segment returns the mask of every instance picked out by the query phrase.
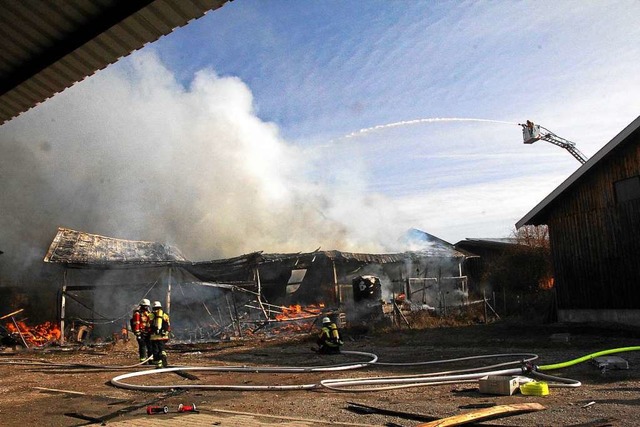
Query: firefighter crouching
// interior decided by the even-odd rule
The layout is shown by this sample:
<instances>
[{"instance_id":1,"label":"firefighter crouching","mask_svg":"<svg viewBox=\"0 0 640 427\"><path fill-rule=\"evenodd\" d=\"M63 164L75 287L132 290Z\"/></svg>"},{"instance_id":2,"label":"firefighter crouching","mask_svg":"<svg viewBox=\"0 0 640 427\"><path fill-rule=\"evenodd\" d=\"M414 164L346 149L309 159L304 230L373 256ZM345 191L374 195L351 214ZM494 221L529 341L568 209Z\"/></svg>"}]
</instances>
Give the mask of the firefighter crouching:
<instances>
[{"instance_id":1,"label":"firefighter crouching","mask_svg":"<svg viewBox=\"0 0 640 427\"><path fill-rule=\"evenodd\" d=\"M317 340L319 347L318 353L323 354L340 354L340 348L343 344L343 341L341 340L337 326L327 317L322 318L322 328L319 336Z\"/></svg>"},{"instance_id":2,"label":"firefighter crouching","mask_svg":"<svg viewBox=\"0 0 640 427\"><path fill-rule=\"evenodd\" d=\"M169 340L170 326L169 315L163 312L161 303L159 301L155 301L153 305L153 311L150 316L151 332L150 338L153 356L153 362L156 368L164 368L168 367L167 354L165 350L165 343Z\"/></svg>"},{"instance_id":3,"label":"firefighter crouching","mask_svg":"<svg viewBox=\"0 0 640 427\"><path fill-rule=\"evenodd\" d=\"M151 303L148 299L143 299L134 311L130 322L132 331L135 334L138 346L139 358L140 362L145 361L148 357L152 356L152 351L150 339L150 319L151 311L150 307Z\"/></svg>"}]
</instances>

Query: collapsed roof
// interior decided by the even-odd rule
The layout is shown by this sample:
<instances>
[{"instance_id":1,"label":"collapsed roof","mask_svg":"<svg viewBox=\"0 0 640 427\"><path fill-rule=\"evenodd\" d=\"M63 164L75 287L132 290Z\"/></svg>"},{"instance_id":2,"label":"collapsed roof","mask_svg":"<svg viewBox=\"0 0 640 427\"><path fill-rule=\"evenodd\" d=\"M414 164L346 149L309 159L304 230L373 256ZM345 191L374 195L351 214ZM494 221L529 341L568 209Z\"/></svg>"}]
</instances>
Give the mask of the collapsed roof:
<instances>
[{"instance_id":1,"label":"collapsed roof","mask_svg":"<svg viewBox=\"0 0 640 427\"><path fill-rule=\"evenodd\" d=\"M451 247L437 246L426 246L421 250L387 254L372 254L345 252L334 250L303 253L267 254L260 252L254 252L232 258L198 262L188 261L177 248L162 243L117 239L60 227L47 252L44 261L48 263L64 264L72 268L98 269L139 268L145 267L174 266L182 267L201 280L228 280L232 277L241 275L260 265L275 263L284 264L291 268L307 268L319 257L325 257L335 262L341 263L350 262L384 264L415 260L426 257L452 258L456 259L465 258L464 254Z\"/></svg>"},{"instance_id":2,"label":"collapsed roof","mask_svg":"<svg viewBox=\"0 0 640 427\"><path fill-rule=\"evenodd\" d=\"M178 262L185 262L186 260L179 250L169 245L153 242L125 240L97 235L59 227L43 261L51 263L61 263L76 267L89 266L96 268L101 267L105 268L118 266L123 267L129 265L138 266L142 265L151 266L165 265Z\"/></svg>"}]
</instances>

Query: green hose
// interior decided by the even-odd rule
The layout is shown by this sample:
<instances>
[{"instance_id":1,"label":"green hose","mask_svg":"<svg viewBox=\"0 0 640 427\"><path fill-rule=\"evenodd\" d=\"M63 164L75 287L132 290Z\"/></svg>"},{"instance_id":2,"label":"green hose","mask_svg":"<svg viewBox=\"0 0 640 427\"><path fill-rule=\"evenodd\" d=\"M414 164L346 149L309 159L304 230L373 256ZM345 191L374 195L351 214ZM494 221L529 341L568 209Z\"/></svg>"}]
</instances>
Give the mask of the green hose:
<instances>
[{"instance_id":1,"label":"green hose","mask_svg":"<svg viewBox=\"0 0 640 427\"><path fill-rule=\"evenodd\" d=\"M626 347L607 350L602 351L583 356L579 358L572 360L564 362L554 364L538 366L537 369L541 371L554 370L563 368L571 366L594 358L600 356L617 353L632 351L640 351L640 346L633 346L631 347Z\"/></svg>"}]
</instances>

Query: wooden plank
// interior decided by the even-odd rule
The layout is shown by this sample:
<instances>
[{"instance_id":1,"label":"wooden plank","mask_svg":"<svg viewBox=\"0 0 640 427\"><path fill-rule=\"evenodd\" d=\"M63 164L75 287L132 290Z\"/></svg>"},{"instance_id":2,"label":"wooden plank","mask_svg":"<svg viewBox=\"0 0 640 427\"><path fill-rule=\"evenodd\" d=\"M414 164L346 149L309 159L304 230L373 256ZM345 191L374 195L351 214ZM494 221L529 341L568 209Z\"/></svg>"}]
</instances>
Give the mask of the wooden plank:
<instances>
[{"instance_id":1,"label":"wooden plank","mask_svg":"<svg viewBox=\"0 0 640 427\"><path fill-rule=\"evenodd\" d=\"M84 396L87 394L83 392L82 392L67 390L39 387L32 387L35 389L43 391L67 394L80 395Z\"/></svg>"},{"instance_id":2,"label":"wooden plank","mask_svg":"<svg viewBox=\"0 0 640 427\"><path fill-rule=\"evenodd\" d=\"M538 411L546 409L545 407L537 403L522 403L524 404L501 405L469 412L425 423L420 424L416 427L441 427L458 426L475 422L496 419L526 413Z\"/></svg>"},{"instance_id":3,"label":"wooden plank","mask_svg":"<svg viewBox=\"0 0 640 427\"><path fill-rule=\"evenodd\" d=\"M353 402L347 402L348 404L347 410L361 414L378 414L391 416L416 421L433 421L438 420L438 418L430 415L415 413L398 411L376 407ZM509 427L504 425L499 426L491 424L476 424L475 422L468 425L472 426L493 427ZM495 403L486 403L485 405L495 406ZM386 423L387 427L393 423ZM481 406L486 407L488 406Z\"/></svg>"},{"instance_id":4,"label":"wooden plank","mask_svg":"<svg viewBox=\"0 0 640 427\"><path fill-rule=\"evenodd\" d=\"M5 315L1 317L0 316L0 320L3 320L9 317L11 317L23 311L24 311L24 309L20 309Z\"/></svg>"}]
</instances>

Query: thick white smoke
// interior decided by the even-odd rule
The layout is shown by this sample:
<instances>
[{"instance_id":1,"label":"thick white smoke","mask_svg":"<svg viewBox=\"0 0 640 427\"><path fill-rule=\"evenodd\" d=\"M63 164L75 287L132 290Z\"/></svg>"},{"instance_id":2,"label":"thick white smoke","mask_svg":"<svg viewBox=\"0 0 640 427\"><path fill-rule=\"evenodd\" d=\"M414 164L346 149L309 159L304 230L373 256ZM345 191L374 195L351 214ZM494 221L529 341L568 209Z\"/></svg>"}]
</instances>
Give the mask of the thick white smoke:
<instances>
[{"instance_id":1,"label":"thick white smoke","mask_svg":"<svg viewBox=\"0 0 640 427\"><path fill-rule=\"evenodd\" d=\"M58 225L119 238L163 242L175 245L191 260L217 259L253 251L309 251L316 248L358 251L384 251L403 231L392 229L394 215L391 203L379 196L363 196L357 159L349 159L353 168L323 163L323 153L307 151L281 138L276 125L261 120L255 113L251 91L239 78L218 76L213 70L201 70L185 89L153 53L137 53L126 61L93 76L0 127L2 190L0 194L1 217L0 235L3 275L41 262Z\"/></svg>"}]
</instances>

